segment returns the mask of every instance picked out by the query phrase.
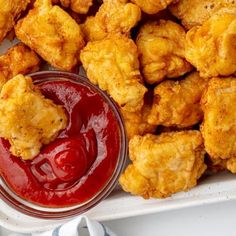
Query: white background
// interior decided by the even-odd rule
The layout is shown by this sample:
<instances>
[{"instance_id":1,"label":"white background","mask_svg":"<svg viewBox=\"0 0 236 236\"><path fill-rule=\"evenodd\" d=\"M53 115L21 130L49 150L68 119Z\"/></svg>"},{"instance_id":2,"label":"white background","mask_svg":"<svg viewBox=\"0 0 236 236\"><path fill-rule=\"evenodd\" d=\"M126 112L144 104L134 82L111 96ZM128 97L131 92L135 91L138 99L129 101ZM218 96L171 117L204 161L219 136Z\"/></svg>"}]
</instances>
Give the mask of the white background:
<instances>
[{"instance_id":1,"label":"white background","mask_svg":"<svg viewBox=\"0 0 236 236\"><path fill-rule=\"evenodd\" d=\"M102 222L109 227L119 236L189 236L222 236L220 235L235 236L236 234L236 201L229 201L231 202L220 203L216 204L178 210L160 213L157 214L130 218L112 221ZM0 231L0 236L5 236L9 234Z\"/></svg>"}]
</instances>

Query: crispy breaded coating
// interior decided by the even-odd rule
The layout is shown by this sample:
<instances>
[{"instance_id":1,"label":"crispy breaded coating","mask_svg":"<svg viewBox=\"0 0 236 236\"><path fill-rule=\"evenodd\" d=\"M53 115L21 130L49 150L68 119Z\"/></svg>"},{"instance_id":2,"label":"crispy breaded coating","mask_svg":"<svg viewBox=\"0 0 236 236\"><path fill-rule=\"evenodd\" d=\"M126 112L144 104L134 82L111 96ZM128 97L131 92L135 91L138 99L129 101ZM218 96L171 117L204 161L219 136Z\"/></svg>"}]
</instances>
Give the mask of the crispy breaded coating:
<instances>
[{"instance_id":1,"label":"crispy breaded coating","mask_svg":"<svg viewBox=\"0 0 236 236\"><path fill-rule=\"evenodd\" d=\"M11 31L20 15L26 8L30 1L31 0L0 0L0 44L10 30Z\"/></svg>"},{"instance_id":2,"label":"crispy breaded coating","mask_svg":"<svg viewBox=\"0 0 236 236\"><path fill-rule=\"evenodd\" d=\"M136 4L141 8L143 12L150 14L154 14L159 12L159 11L163 10L168 7L167 6L173 2L176 2L176 0L131 0L132 2Z\"/></svg>"},{"instance_id":3,"label":"crispy breaded coating","mask_svg":"<svg viewBox=\"0 0 236 236\"><path fill-rule=\"evenodd\" d=\"M142 78L140 74L137 48L132 40L122 36L120 37L112 36L108 38L100 41L89 42L85 48L81 51L81 61L89 79L92 83L98 85L103 90L107 91L118 104L121 107L125 110L131 112L140 111L143 105L144 95L147 90L142 83Z\"/></svg>"},{"instance_id":4,"label":"crispy breaded coating","mask_svg":"<svg viewBox=\"0 0 236 236\"><path fill-rule=\"evenodd\" d=\"M20 157L25 160L32 159L40 152L41 145L47 144L55 139L59 132L61 130L65 128L67 124L67 117L62 107L54 104L51 100L45 98L35 86L34 86L30 77L25 77L22 75L18 75L7 82L3 87L0 94L0 136L10 141L11 146L10 150L13 155Z\"/></svg>"},{"instance_id":5,"label":"crispy breaded coating","mask_svg":"<svg viewBox=\"0 0 236 236\"><path fill-rule=\"evenodd\" d=\"M73 9L71 10L79 14L84 14L88 13L89 9L92 5L93 4L93 0L57 0L56 2L60 2L61 3L63 7ZM55 0L53 1L55 2Z\"/></svg>"},{"instance_id":6,"label":"crispy breaded coating","mask_svg":"<svg viewBox=\"0 0 236 236\"><path fill-rule=\"evenodd\" d=\"M186 191L193 187L197 184L197 180L199 179L206 169L206 165L204 163L204 154L205 154L203 142L201 135L199 131L185 131L183 132L164 133L158 136L150 134L143 136L136 136L129 142L129 151L130 157L133 162L125 171L123 175L120 178L119 182L124 190L133 194L141 196L145 198L164 198L180 191Z\"/></svg>"},{"instance_id":7,"label":"crispy breaded coating","mask_svg":"<svg viewBox=\"0 0 236 236\"><path fill-rule=\"evenodd\" d=\"M121 2L120 0L106 0L101 6L95 16L87 17L86 22L82 25L82 29L85 36L86 41L91 41L104 39L107 35L112 34L120 34L129 35L130 31L137 23L141 18L141 11L139 7L134 4L129 3L125 0Z\"/></svg>"},{"instance_id":8,"label":"crispy breaded coating","mask_svg":"<svg viewBox=\"0 0 236 236\"><path fill-rule=\"evenodd\" d=\"M148 115L150 114L151 108L152 107L147 104L144 104L141 111L132 112L126 111L122 109L120 110L123 116L124 121L127 135L129 140L135 136L136 135L144 135L148 133L154 133L156 129L156 125L152 125L148 123Z\"/></svg>"},{"instance_id":9,"label":"crispy breaded coating","mask_svg":"<svg viewBox=\"0 0 236 236\"><path fill-rule=\"evenodd\" d=\"M18 74L25 74L34 72L39 70L40 60L36 53L29 48L25 45L21 43L20 43L15 46L14 46L7 51L6 54L0 56L0 90L6 81L12 78Z\"/></svg>"},{"instance_id":10,"label":"crispy breaded coating","mask_svg":"<svg viewBox=\"0 0 236 236\"><path fill-rule=\"evenodd\" d=\"M236 29L236 14L231 14L227 13L222 15L216 15L211 18L207 21L200 27L193 27L187 34L186 39L186 59L197 68L201 76L205 77L228 76L232 74L236 71L236 49L235 45Z\"/></svg>"},{"instance_id":11,"label":"crispy breaded coating","mask_svg":"<svg viewBox=\"0 0 236 236\"><path fill-rule=\"evenodd\" d=\"M201 130L204 140L206 152L210 155L212 159L227 159L236 158L236 78L229 77L231 78L214 78L210 80L207 91L204 94L201 101L203 112L204 110L204 121L201 127Z\"/></svg>"},{"instance_id":12,"label":"crispy breaded coating","mask_svg":"<svg viewBox=\"0 0 236 236\"><path fill-rule=\"evenodd\" d=\"M179 19L180 19L183 25L188 29L189 29L195 26L199 26L201 25L206 21L213 15L217 13L221 14L228 11L231 11L236 13L236 1L230 0L178 0L177 3L170 5L169 10L170 8L171 13Z\"/></svg>"},{"instance_id":13,"label":"crispy breaded coating","mask_svg":"<svg viewBox=\"0 0 236 236\"><path fill-rule=\"evenodd\" d=\"M143 198L147 199L151 197L154 197L155 187L151 184L149 179L144 177L137 169L133 164L129 164L125 171L121 176L119 180L119 182L121 186L124 191L129 192L134 195L138 195L143 197Z\"/></svg>"},{"instance_id":14,"label":"crispy breaded coating","mask_svg":"<svg viewBox=\"0 0 236 236\"><path fill-rule=\"evenodd\" d=\"M121 110L121 112L123 116L127 134L128 140L132 139L135 135L144 135L148 133L154 133L156 129L156 125L152 125L147 122L147 118L145 113L142 109L141 113L140 111L136 112L130 112Z\"/></svg>"},{"instance_id":15,"label":"crispy breaded coating","mask_svg":"<svg viewBox=\"0 0 236 236\"><path fill-rule=\"evenodd\" d=\"M231 172L234 174L236 174L236 158L230 158L230 159L226 161L226 168Z\"/></svg>"},{"instance_id":16,"label":"crispy breaded coating","mask_svg":"<svg viewBox=\"0 0 236 236\"><path fill-rule=\"evenodd\" d=\"M53 66L60 69L69 71L78 64L80 51L84 47L84 42L81 30L79 25L63 10L58 6L52 6L51 1L49 0L37 0L34 5L34 8L29 12L27 16L18 22L15 28L16 36L27 45L38 53L39 55Z\"/></svg>"},{"instance_id":17,"label":"crispy breaded coating","mask_svg":"<svg viewBox=\"0 0 236 236\"><path fill-rule=\"evenodd\" d=\"M203 112L200 105L200 101L204 90L207 86L209 79L201 78L197 72L193 72L184 79L179 81L174 81L170 80L164 81L155 87L154 92L154 99L151 112L148 118L148 122L153 125L174 126L179 128L183 128L190 127L200 122L203 118Z\"/></svg>"},{"instance_id":18,"label":"crispy breaded coating","mask_svg":"<svg viewBox=\"0 0 236 236\"><path fill-rule=\"evenodd\" d=\"M185 38L186 34L183 28L178 24L168 20L162 20L158 21L145 23L141 28L136 41L140 57L141 68L146 82L152 84L157 83L167 78L175 78L180 76L191 70L192 66L185 60Z\"/></svg>"}]
</instances>

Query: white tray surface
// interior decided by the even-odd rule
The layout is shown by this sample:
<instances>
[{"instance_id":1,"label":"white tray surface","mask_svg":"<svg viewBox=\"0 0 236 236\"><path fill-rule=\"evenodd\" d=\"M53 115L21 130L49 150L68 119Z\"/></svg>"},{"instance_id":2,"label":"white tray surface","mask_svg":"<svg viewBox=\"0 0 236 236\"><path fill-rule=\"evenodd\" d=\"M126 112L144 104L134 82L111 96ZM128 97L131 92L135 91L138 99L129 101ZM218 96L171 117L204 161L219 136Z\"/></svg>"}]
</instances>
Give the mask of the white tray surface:
<instances>
[{"instance_id":1,"label":"white tray surface","mask_svg":"<svg viewBox=\"0 0 236 236\"><path fill-rule=\"evenodd\" d=\"M199 185L188 192L184 192L176 194L169 198L161 200L152 199L148 200L145 200L139 197L132 196L120 190L116 190L105 200L93 209L86 213L87 216L100 221L116 219L159 212L187 207L207 204L226 201L236 199L236 176L229 173L222 173L212 176L206 177ZM31 232L40 231L52 228L59 224L68 220L69 219L60 221L56 220L43 220L27 216L20 213L11 208L2 201L0 199L0 225L11 230L24 233Z\"/></svg>"}]
</instances>

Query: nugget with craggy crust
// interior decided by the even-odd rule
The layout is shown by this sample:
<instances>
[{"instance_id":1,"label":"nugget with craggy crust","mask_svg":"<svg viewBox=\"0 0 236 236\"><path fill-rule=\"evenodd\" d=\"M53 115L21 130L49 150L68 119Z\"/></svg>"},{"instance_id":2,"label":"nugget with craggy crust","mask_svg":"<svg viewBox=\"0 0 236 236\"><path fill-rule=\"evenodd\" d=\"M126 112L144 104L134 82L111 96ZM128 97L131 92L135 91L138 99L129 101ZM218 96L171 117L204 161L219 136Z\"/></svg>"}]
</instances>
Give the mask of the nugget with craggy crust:
<instances>
[{"instance_id":1,"label":"nugget with craggy crust","mask_svg":"<svg viewBox=\"0 0 236 236\"><path fill-rule=\"evenodd\" d=\"M26 17L20 20L17 24L15 28L16 36L27 45L38 53L39 55L53 66L60 69L69 71L78 64L80 51L84 47L84 42L81 30L79 25L63 10L58 6L52 6L51 1L49 0L37 0L34 5L34 8L30 11Z\"/></svg>"},{"instance_id":2,"label":"nugget with craggy crust","mask_svg":"<svg viewBox=\"0 0 236 236\"><path fill-rule=\"evenodd\" d=\"M20 15L26 8L30 1L31 0L0 0L0 44L10 30L11 31Z\"/></svg>"},{"instance_id":3,"label":"nugget with craggy crust","mask_svg":"<svg viewBox=\"0 0 236 236\"><path fill-rule=\"evenodd\" d=\"M54 0L55 3L59 2L61 3L63 7L68 8L69 8L73 11L79 14L84 14L88 13L89 9L92 5L93 4L93 0L56 0L56 1Z\"/></svg>"},{"instance_id":4,"label":"nugget with craggy crust","mask_svg":"<svg viewBox=\"0 0 236 236\"><path fill-rule=\"evenodd\" d=\"M236 78L229 77L231 78L214 78L209 81L208 87L202 98L201 102L202 108L204 112L204 121L201 127L201 131L204 139L205 149L212 159L227 159L236 158Z\"/></svg>"},{"instance_id":5,"label":"nugget with craggy crust","mask_svg":"<svg viewBox=\"0 0 236 236\"><path fill-rule=\"evenodd\" d=\"M152 125L148 123L148 117L150 113L151 109L151 107L149 104L145 104L144 102L144 104L141 111L132 112L126 111L122 109L120 110L123 116L125 126L127 135L129 140L135 136L136 135L144 135L148 133L154 133L156 129L156 125Z\"/></svg>"},{"instance_id":6,"label":"nugget with craggy crust","mask_svg":"<svg viewBox=\"0 0 236 236\"><path fill-rule=\"evenodd\" d=\"M37 54L25 45L21 43L20 43L15 46L14 46L7 51L6 54L0 56L0 89L1 89L5 82L18 74L26 74L34 72L39 70L39 66L41 61Z\"/></svg>"},{"instance_id":7,"label":"nugget with craggy crust","mask_svg":"<svg viewBox=\"0 0 236 236\"><path fill-rule=\"evenodd\" d=\"M147 90L142 83L142 78L140 74L137 48L133 41L123 36L112 36L100 41L89 42L85 48L81 51L81 60L89 79L92 83L98 85L103 90L107 91L118 104L121 107L125 110L131 112L140 111L144 102L144 95Z\"/></svg>"},{"instance_id":8,"label":"nugget with craggy crust","mask_svg":"<svg viewBox=\"0 0 236 236\"><path fill-rule=\"evenodd\" d=\"M120 34L129 35L130 31L137 23L141 18L141 11L139 7L134 4L129 3L125 0L121 2L120 0L106 0L101 6L95 16L91 16L87 18L85 22L82 26L82 29L86 39L86 41L91 41L104 39L107 35L112 34Z\"/></svg>"},{"instance_id":9,"label":"nugget with craggy crust","mask_svg":"<svg viewBox=\"0 0 236 236\"><path fill-rule=\"evenodd\" d=\"M186 59L197 68L201 76L205 77L228 76L232 74L236 71L236 48L235 44L236 32L236 14L228 14L217 15L213 16L200 27L194 27L187 33L186 40Z\"/></svg>"},{"instance_id":10,"label":"nugget with craggy crust","mask_svg":"<svg viewBox=\"0 0 236 236\"><path fill-rule=\"evenodd\" d=\"M161 81L167 78L175 78L183 75L191 70L192 66L186 61L185 56L185 40L186 34L183 28L178 24L174 22L167 20L161 20L159 21L149 22L143 25L141 28L136 41L139 53L142 72L147 83L153 84Z\"/></svg>"},{"instance_id":11,"label":"nugget with craggy crust","mask_svg":"<svg viewBox=\"0 0 236 236\"><path fill-rule=\"evenodd\" d=\"M236 15L236 1L228 0L179 0L178 2L169 6L171 13L179 19L180 19L183 25L188 29L189 29L195 26L199 26L201 25L206 21L213 15L217 13L217 14L221 14L225 12L231 11L235 13Z\"/></svg>"},{"instance_id":12,"label":"nugget with craggy crust","mask_svg":"<svg viewBox=\"0 0 236 236\"><path fill-rule=\"evenodd\" d=\"M54 104L51 100L45 98L35 86L34 86L30 77L25 77L22 75L18 75L7 82L3 87L0 93L0 137L7 139L10 142L11 146L10 150L13 155L20 157L25 160L32 159L39 153L43 144L47 144L55 139L59 132L61 130L65 128L67 124L67 117L62 107Z\"/></svg>"},{"instance_id":13,"label":"nugget with craggy crust","mask_svg":"<svg viewBox=\"0 0 236 236\"><path fill-rule=\"evenodd\" d=\"M167 6L173 2L176 2L176 0L131 0L132 2L136 4L141 8L143 12L150 14L155 14L162 10L163 10L168 7Z\"/></svg>"},{"instance_id":14,"label":"nugget with craggy crust","mask_svg":"<svg viewBox=\"0 0 236 236\"><path fill-rule=\"evenodd\" d=\"M136 136L129 142L129 151L130 157L134 164L129 165L128 167L120 178L119 182L124 190L133 194L141 196L145 198L164 198L180 191L187 191L196 185L198 180L206 169L206 165L204 163L204 154L205 154L203 142L201 135L199 131L186 131L182 132L164 133L158 136L149 134L143 136Z\"/></svg>"},{"instance_id":15,"label":"nugget with craggy crust","mask_svg":"<svg viewBox=\"0 0 236 236\"><path fill-rule=\"evenodd\" d=\"M190 127L200 122L203 118L203 112L200 105L200 101L204 90L207 86L209 79L205 78L201 78L197 72L193 72L187 76L184 80L176 81L168 80L164 81L155 87L154 92L154 99L151 112L148 118L148 123L155 125L172 126L182 128Z\"/></svg>"},{"instance_id":16,"label":"nugget with craggy crust","mask_svg":"<svg viewBox=\"0 0 236 236\"><path fill-rule=\"evenodd\" d=\"M147 114L145 114L145 111L131 112L121 110L121 112L123 116L124 122L126 129L128 140L132 139L135 135L144 135L148 133L154 133L156 129L156 126L154 125L149 124L147 121Z\"/></svg>"}]
</instances>

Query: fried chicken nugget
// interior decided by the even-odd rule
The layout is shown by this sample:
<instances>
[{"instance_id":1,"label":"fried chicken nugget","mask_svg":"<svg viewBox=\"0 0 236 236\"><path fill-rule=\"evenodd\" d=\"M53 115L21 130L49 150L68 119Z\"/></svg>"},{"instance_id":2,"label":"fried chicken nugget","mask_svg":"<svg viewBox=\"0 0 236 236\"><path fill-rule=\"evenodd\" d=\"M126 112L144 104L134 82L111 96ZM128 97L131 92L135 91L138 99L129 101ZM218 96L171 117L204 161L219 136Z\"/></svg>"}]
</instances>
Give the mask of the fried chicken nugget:
<instances>
[{"instance_id":1,"label":"fried chicken nugget","mask_svg":"<svg viewBox=\"0 0 236 236\"><path fill-rule=\"evenodd\" d=\"M203 112L200 105L200 101L204 90L207 86L208 80L210 79L201 78L197 72L193 72L184 79L180 81L176 81L168 80L161 83L155 87L154 92L154 99L151 112L148 118L148 122L153 125L174 126L179 128L183 128L190 127L200 122L203 118Z\"/></svg>"},{"instance_id":2,"label":"fried chicken nugget","mask_svg":"<svg viewBox=\"0 0 236 236\"><path fill-rule=\"evenodd\" d=\"M186 34L183 28L178 24L168 20L161 20L156 22L151 22L144 24L141 28L136 41L140 57L141 67L146 82L152 84L160 82L166 78L175 78L180 76L191 70L192 66L185 59L185 40Z\"/></svg>"},{"instance_id":3,"label":"fried chicken nugget","mask_svg":"<svg viewBox=\"0 0 236 236\"><path fill-rule=\"evenodd\" d=\"M34 72L39 70L39 66L41 61L39 57L38 57L36 53L22 43L20 43L8 50L4 55L0 56L0 90L7 80L11 79L12 78L18 74L26 74Z\"/></svg>"},{"instance_id":4,"label":"fried chicken nugget","mask_svg":"<svg viewBox=\"0 0 236 236\"><path fill-rule=\"evenodd\" d=\"M123 116L124 121L126 129L126 132L129 140L135 136L136 135L144 135L148 133L154 133L156 129L156 125L152 125L148 123L148 117L150 113L151 109L151 107L149 104L145 104L144 102L144 104L141 111L132 112L126 111L122 109L120 110Z\"/></svg>"},{"instance_id":5,"label":"fried chicken nugget","mask_svg":"<svg viewBox=\"0 0 236 236\"><path fill-rule=\"evenodd\" d=\"M65 112L61 106L56 105L50 100L45 98L36 87L35 88L30 77L25 77L22 75L18 75L7 82L3 87L0 93L0 137L2 137L9 140L11 146L10 150L12 154L26 160L34 158L40 151L43 144L47 144L55 139L59 132L61 130L65 128L67 124L67 118Z\"/></svg>"},{"instance_id":6,"label":"fried chicken nugget","mask_svg":"<svg viewBox=\"0 0 236 236\"><path fill-rule=\"evenodd\" d=\"M27 16L18 22L15 28L16 36L27 45L38 53L39 55L53 66L60 69L70 71L73 67L77 65L79 61L79 54L84 45L84 41L82 35L80 27L64 10L57 6L52 6L51 1L49 0L37 0L34 5L34 7Z\"/></svg>"},{"instance_id":7,"label":"fried chicken nugget","mask_svg":"<svg viewBox=\"0 0 236 236\"><path fill-rule=\"evenodd\" d=\"M134 27L141 18L141 11L139 7L131 3L129 3L125 0L122 3L121 0L106 0L101 6L95 16L88 17L86 21L82 26L82 29L86 39L86 41L91 41L104 39L108 34L120 34L129 35L130 30Z\"/></svg>"},{"instance_id":8,"label":"fried chicken nugget","mask_svg":"<svg viewBox=\"0 0 236 236\"><path fill-rule=\"evenodd\" d=\"M0 44L7 34L14 26L21 13L25 10L30 1L31 0L0 0Z\"/></svg>"},{"instance_id":9,"label":"fried chicken nugget","mask_svg":"<svg viewBox=\"0 0 236 236\"><path fill-rule=\"evenodd\" d=\"M150 14L155 14L162 10L163 10L168 7L167 6L173 2L176 2L176 0L131 0L132 2L136 4L141 8L143 12Z\"/></svg>"},{"instance_id":10,"label":"fried chicken nugget","mask_svg":"<svg viewBox=\"0 0 236 236\"><path fill-rule=\"evenodd\" d=\"M211 18L207 21L200 27L193 27L187 34L186 39L186 59L192 64L196 67L202 77L228 76L232 74L236 71L236 49L235 45L236 31L236 14L225 13L227 14L216 15Z\"/></svg>"},{"instance_id":11,"label":"fried chicken nugget","mask_svg":"<svg viewBox=\"0 0 236 236\"><path fill-rule=\"evenodd\" d=\"M201 131L203 136L206 150L210 157L214 159L225 159L236 158L236 78L214 78L210 80L208 87L202 98L201 102L204 113L204 121L201 127Z\"/></svg>"},{"instance_id":12,"label":"fried chicken nugget","mask_svg":"<svg viewBox=\"0 0 236 236\"><path fill-rule=\"evenodd\" d=\"M222 13L229 11L235 12L236 14L236 1L230 0L179 0L178 2L169 6L171 13L179 19L180 19L183 25L188 29L190 29L195 26L199 26L201 25L206 21L213 15L217 13L221 14Z\"/></svg>"},{"instance_id":13,"label":"fried chicken nugget","mask_svg":"<svg viewBox=\"0 0 236 236\"><path fill-rule=\"evenodd\" d=\"M71 10L79 14L84 14L88 13L89 9L92 5L93 4L93 0L56 0L56 1L54 0L55 3L60 2L63 7L73 9Z\"/></svg>"},{"instance_id":14,"label":"fried chicken nugget","mask_svg":"<svg viewBox=\"0 0 236 236\"><path fill-rule=\"evenodd\" d=\"M134 42L130 39L123 36L112 36L100 41L89 42L85 48L81 51L81 60L84 68L85 68L88 77L91 82L97 85L103 90L107 91L116 102L125 110L131 112L140 111L143 105L144 95L147 90L142 83L142 78L140 74L137 48Z\"/></svg>"},{"instance_id":15,"label":"fried chicken nugget","mask_svg":"<svg viewBox=\"0 0 236 236\"><path fill-rule=\"evenodd\" d=\"M164 133L158 136L149 134L142 136L136 136L129 142L129 149L130 157L134 164L129 165L122 176L120 178L119 182L124 190L133 194L142 196L144 198L164 198L180 191L186 191L193 187L197 184L197 180L199 179L206 169L206 165L204 163L204 154L205 154L203 142L201 135L199 131L186 131L182 132Z\"/></svg>"}]
</instances>

